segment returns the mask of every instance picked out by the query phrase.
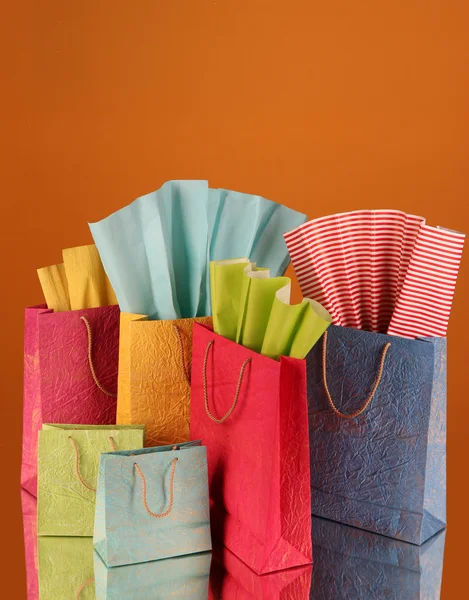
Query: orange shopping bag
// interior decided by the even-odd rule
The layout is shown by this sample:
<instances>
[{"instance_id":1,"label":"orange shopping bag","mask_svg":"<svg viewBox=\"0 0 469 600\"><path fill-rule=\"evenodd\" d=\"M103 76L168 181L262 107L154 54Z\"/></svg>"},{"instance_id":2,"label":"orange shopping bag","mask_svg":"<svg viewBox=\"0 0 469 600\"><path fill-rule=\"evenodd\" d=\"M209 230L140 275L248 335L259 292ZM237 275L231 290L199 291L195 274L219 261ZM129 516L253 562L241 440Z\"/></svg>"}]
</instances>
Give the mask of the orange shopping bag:
<instances>
[{"instance_id":1,"label":"orange shopping bag","mask_svg":"<svg viewBox=\"0 0 469 600\"><path fill-rule=\"evenodd\" d=\"M211 326L212 317L191 318L174 320L148 320L148 316L125 313L121 313L120 328L117 424L146 424L146 445L151 446L185 442L189 440L190 398L190 380L192 353L192 329L195 322Z\"/></svg>"}]
</instances>

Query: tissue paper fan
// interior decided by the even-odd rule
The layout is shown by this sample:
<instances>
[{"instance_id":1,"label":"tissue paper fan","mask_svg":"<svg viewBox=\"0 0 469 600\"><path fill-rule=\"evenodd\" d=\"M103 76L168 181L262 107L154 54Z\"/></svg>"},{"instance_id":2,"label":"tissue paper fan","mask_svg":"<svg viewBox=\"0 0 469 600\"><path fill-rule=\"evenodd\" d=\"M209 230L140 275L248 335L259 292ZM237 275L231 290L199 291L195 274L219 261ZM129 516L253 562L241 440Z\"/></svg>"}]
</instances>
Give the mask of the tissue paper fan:
<instances>
[{"instance_id":1,"label":"tissue paper fan","mask_svg":"<svg viewBox=\"0 0 469 600\"><path fill-rule=\"evenodd\" d=\"M158 191L143 196L99 222L89 225L104 266L123 312L143 314L151 318L170 319L181 317L193 317L197 315L202 293L205 289L207 242L207 230L206 207L208 192L208 183L203 181L173 181L165 183Z\"/></svg>"},{"instance_id":2,"label":"tissue paper fan","mask_svg":"<svg viewBox=\"0 0 469 600\"><path fill-rule=\"evenodd\" d=\"M234 257L248 257L250 261L258 264L269 270L272 277L284 275L290 261L287 248L282 238L284 232L305 222L307 216L282 205L259 196L221 189L210 189L209 194L207 215L209 226L208 242L209 254L209 261L218 261L230 259ZM207 303L205 307L205 314L210 314L210 279L207 277Z\"/></svg>"},{"instance_id":3,"label":"tissue paper fan","mask_svg":"<svg viewBox=\"0 0 469 600\"><path fill-rule=\"evenodd\" d=\"M271 268L272 274L283 274L289 262L288 252L282 237L283 232L305 221L307 216L260 197L224 190L209 190L207 181L168 181L159 191L142 197L98 223L90 224L91 231L122 311L147 315L153 319L175 319L210 315L210 287L208 273L208 261L227 259L236 256L246 256Z\"/></svg>"},{"instance_id":4,"label":"tissue paper fan","mask_svg":"<svg viewBox=\"0 0 469 600\"><path fill-rule=\"evenodd\" d=\"M400 291L387 333L413 339L420 337L446 337L448 324L465 238L465 234L438 227L432 227L422 223L419 229Z\"/></svg>"},{"instance_id":5,"label":"tissue paper fan","mask_svg":"<svg viewBox=\"0 0 469 600\"><path fill-rule=\"evenodd\" d=\"M394 210L362 210L319 218L300 226L284 235L303 295L314 299L324 305L330 313L335 324L378 332L385 332L390 321L403 279L402 273L407 267L411 251L417 235L419 218Z\"/></svg>"}]
</instances>

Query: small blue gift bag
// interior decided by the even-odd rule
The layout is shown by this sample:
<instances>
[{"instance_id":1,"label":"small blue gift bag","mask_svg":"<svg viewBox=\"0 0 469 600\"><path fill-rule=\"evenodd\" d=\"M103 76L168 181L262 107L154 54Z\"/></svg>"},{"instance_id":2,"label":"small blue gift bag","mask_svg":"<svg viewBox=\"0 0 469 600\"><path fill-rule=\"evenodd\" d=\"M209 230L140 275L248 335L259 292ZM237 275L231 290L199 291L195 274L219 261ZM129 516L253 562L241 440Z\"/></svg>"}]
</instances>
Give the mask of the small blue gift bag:
<instances>
[{"instance_id":1,"label":"small blue gift bag","mask_svg":"<svg viewBox=\"0 0 469 600\"><path fill-rule=\"evenodd\" d=\"M209 589L209 580L211 561L211 553L207 552L193 555L176 557L163 560L123 566L108 569L101 560L99 556L94 551L94 568L96 595L96 600L120 600L127 599L150 600L199 600L207 600Z\"/></svg>"},{"instance_id":2,"label":"small blue gift bag","mask_svg":"<svg viewBox=\"0 0 469 600\"><path fill-rule=\"evenodd\" d=\"M139 450L106 453L101 455L98 478L94 535L94 547L107 567L133 564L207 551L211 549L206 448L197 441L170 446L164 446Z\"/></svg>"}]
</instances>

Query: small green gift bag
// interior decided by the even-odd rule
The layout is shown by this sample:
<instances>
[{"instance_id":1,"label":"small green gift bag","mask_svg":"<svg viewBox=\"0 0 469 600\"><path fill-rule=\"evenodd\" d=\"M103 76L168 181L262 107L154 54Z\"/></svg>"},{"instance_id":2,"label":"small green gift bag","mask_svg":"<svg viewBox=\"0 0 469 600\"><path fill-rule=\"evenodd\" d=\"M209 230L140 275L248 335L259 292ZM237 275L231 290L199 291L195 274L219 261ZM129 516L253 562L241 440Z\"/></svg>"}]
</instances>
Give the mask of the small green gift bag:
<instances>
[{"instance_id":1,"label":"small green gift bag","mask_svg":"<svg viewBox=\"0 0 469 600\"><path fill-rule=\"evenodd\" d=\"M43 537L38 539L38 571L40 600L95 600L95 594L92 539L88 538Z\"/></svg>"},{"instance_id":2,"label":"small green gift bag","mask_svg":"<svg viewBox=\"0 0 469 600\"><path fill-rule=\"evenodd\" d=\"M112 451L142 449L144 441L144 425L111 425L105 426L45 424L39 433L38 448L38 536L75 536L82 537L93 536L95 505L99 458L101 453Z\"/></svg>"}]
</instances>

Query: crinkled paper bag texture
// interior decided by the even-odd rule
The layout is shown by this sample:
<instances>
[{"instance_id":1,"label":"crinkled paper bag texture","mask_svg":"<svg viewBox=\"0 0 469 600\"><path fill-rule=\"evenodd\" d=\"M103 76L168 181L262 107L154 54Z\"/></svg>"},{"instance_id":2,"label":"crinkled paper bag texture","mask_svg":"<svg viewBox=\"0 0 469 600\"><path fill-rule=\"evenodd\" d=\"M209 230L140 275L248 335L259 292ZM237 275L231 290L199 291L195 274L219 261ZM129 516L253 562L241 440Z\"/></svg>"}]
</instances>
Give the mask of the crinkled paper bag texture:
<instances>
[{"instance_id":1,"label":"crinkled paper bag texture","mask_svg":"<svg viewBox=\"0 0 469 600\"><path fill-rule=\"evenodd\" d=\"M211 317L170 321L150 321L140 315L121 314L119 373L119 392L117 410L117 423L143 423L146 427L146 445L151 446L185 442L189 440L190 402L190 382L192 346L192 332L194 323L212 324Z\"/></svg>"},{"instance_id":2,"label":"crinkled paper bag texture","mask_svg":"<svg viewBox=\"0 0 469 600\"><path fill-rule=\"evenodd\" d=\"M207 600L208 594L211 559L211 553L207 552L201 554L170 558L163 560L111 568L107 568L96 552L94 553L95 573L96 600L120 600L127 599L150 600L183 600Z\"/></svg>"},{"instance_id":3,"label":"crinkled paper bag texture","mask_svg":"<svg viewBox=\"0 0 469 600\"><path fill-rule=\"evenodd\" d=\"M312 565L284 570L259 576L227 549L217 547L213 553L213 566L210 580L211 588L208 600L232 599L243 600L310 600L310 593L312 574Z\"/></svg>"},{"instance_id":4,"label":"crinkled paper bag texture","mask_svg":"<svg viewBox=\"0 0 469 600\"><path fill-rule=\"evenodd\" d=\"M211 260L220 260L246 256L251 260L270 268L273 275L283 274L289 263L288 252L282 236L283 232L304 222L306 216L262 197L223 190L209 190L207 181L168 181L158 190L142 197L99 222L90 224L90 228L105 268L123 312L148 315L152 319L168 320L209 315L211 310L208 265Z\"/></svg>"},{"instance_id":5,"label":"crinkled paper bag texture","mask_svg":"<svg viewBox=\"0 0 469 600\"><path fill-rule=\"evenodd\" d=\"M38 600L39 596L38 584L37 543L37 498L22 489L21 492L21 497L23 524L25 556L27 595L28 600Z\"/></svg>"},{"instance_id":6,"label":"crinkled paper bag texture","mask_svg":"<svg viewBox=\"0 0 469 600\"><path fill-rule=\"evenodd\" d=\"M343 419L332 411L325 390L323 372L323 341L315 346L307 356L312 508L315 515L420 545L446 525L446 340L442 338L425 338L413 340L341 327L331 326L328 330L326 353L326 377L332 400L343 414L352 414L363 406L377 378L382 354L386 343L390 343L377 391L367 409L354 419Z\"/></svg>"},{"instance_id":7,"label":"crinkled paper bag texture","mask_svg":"<svg viewBox=\"0 0 469 600\"><path fill-rule=\"evenodd\" d=\"M313 517L314 561L313 583L311 597L318 600L326 600L344 598L348 600L363 600L363 598L384 598L392 600L435 600L440 599L446 531L442 531L421 546L417 546L338 523ZM344 595L346 581L346 597Z\"/></svg>"},{"instance_id":8,"label":"crinkled paper bag texture","mask_svg":"<svg viewBox=\"0 0 469 600\"><path fill-rule=\"evenodd\" d=\"M39 315L53 312L44 305L25 309L24 334L24 356L23 413L22 455L21 476L21 486L36 498L37 495L37 434L42 424L41 397L41 374L39 366Z\"/></svg>"},{"instance_id":9,"label":"crinkled paper bag texture","mask_svg":"<svg viewBox=\"0 0 469 600\"><path fill-rule=\"evenodd\" d=\"M94 519L96 495L97 481L100 454L112 450L112 439L117 449L128 450L142 448L144 440L144 426L129 426L45 425L39 433L38 462L38 535L59 536L92 536Z\"/></svg>"},{"instance_id":10,"label":"crinkled paper bag texture","mask_svg":"<svg viewBox=\"0 0 469 600\"><path fill-rule=\"evenodd\" d=\"M37 495L37 446L38 432L43 422L103 425L116 423L116 419L119 325L119 308L115 306L59 313L55 313L44 306L25 309L24 351L23 437L21 485L33 495ZM92 373L89 360L89 336L82 317L86 318L90 326L92 341L92 360L95 373L102 389L98 387Z\"/></svg>"},{"instance_id":11,"label":"crinkled paper bag texture","mask_svg":"<svg viewBox=\"0 0 469 600\"><path fill-rule=\"evenodd\" d=\"M38 269L37 271L44 296L48 308L58 312L68 311L71 309L67 278L65 269L65 265L63 263Z\"/></svg>"},{"instance_id":12,"label":"crinkled paper bag texture","mask_svg":"<svg viewBox=\"0 0 469 600\"><path fill-rule=\"evenodd\" d=\"M95 600L95 595L92 538L62 537L48 537L46 538L38 538L39 576L40 600Z\"/></svg>"},{"instance_id":13,"label":"crinkled paper bag texture","mask_svg":"<svg viewBox=\"0 0 469 600\"><path fill-rule=\"evenodd\" d=\"M109 280L105 272L96 245L88 245L65 249L63 251L63 258L67 281L70 300L71 310L77 310L87 308L93 308L106 306L117 305L117 299Z\"/></svg>"},{"instance_id":14,"label":"crinkled paper bag texture","mask_svg":"<svg viewBox=\"0 0 469 600\"><path fill-rule=\"evenodd\" d=\"M124 452L102 454L100 462L94 536L94 548L108 567L139 563L207 551L211 550L206 448L201 446L199 441L180 445L145 449L134 453ZM147 512L147 506L149 511L156 514L168 513L164 517L156 518ZM172 462L175 458L174 479L171 487ZM145 479L145 488L135 465L139 467Z\"/></svg>"},{"instance_id":15,"label":"crinkled paper bag texture","mask_svg":"<svg viewBox=\"0 0 469 600\"><path fill-rule=\"evenodd\" d=\"M195 324L194 329L192 380L191 389L191 438L202 439L207 447L213 535L256 572L261 574L312 563L310 481L309 466L305 361L284 357L278 362L256 353L214 333L210 328ZM211 419L205 407L204 387L207 391L208 408L213 418L220 419L229 414L222 424ZM229 413L239 385L239 395L234 409Z\"/></svg>"}]
</instances>

